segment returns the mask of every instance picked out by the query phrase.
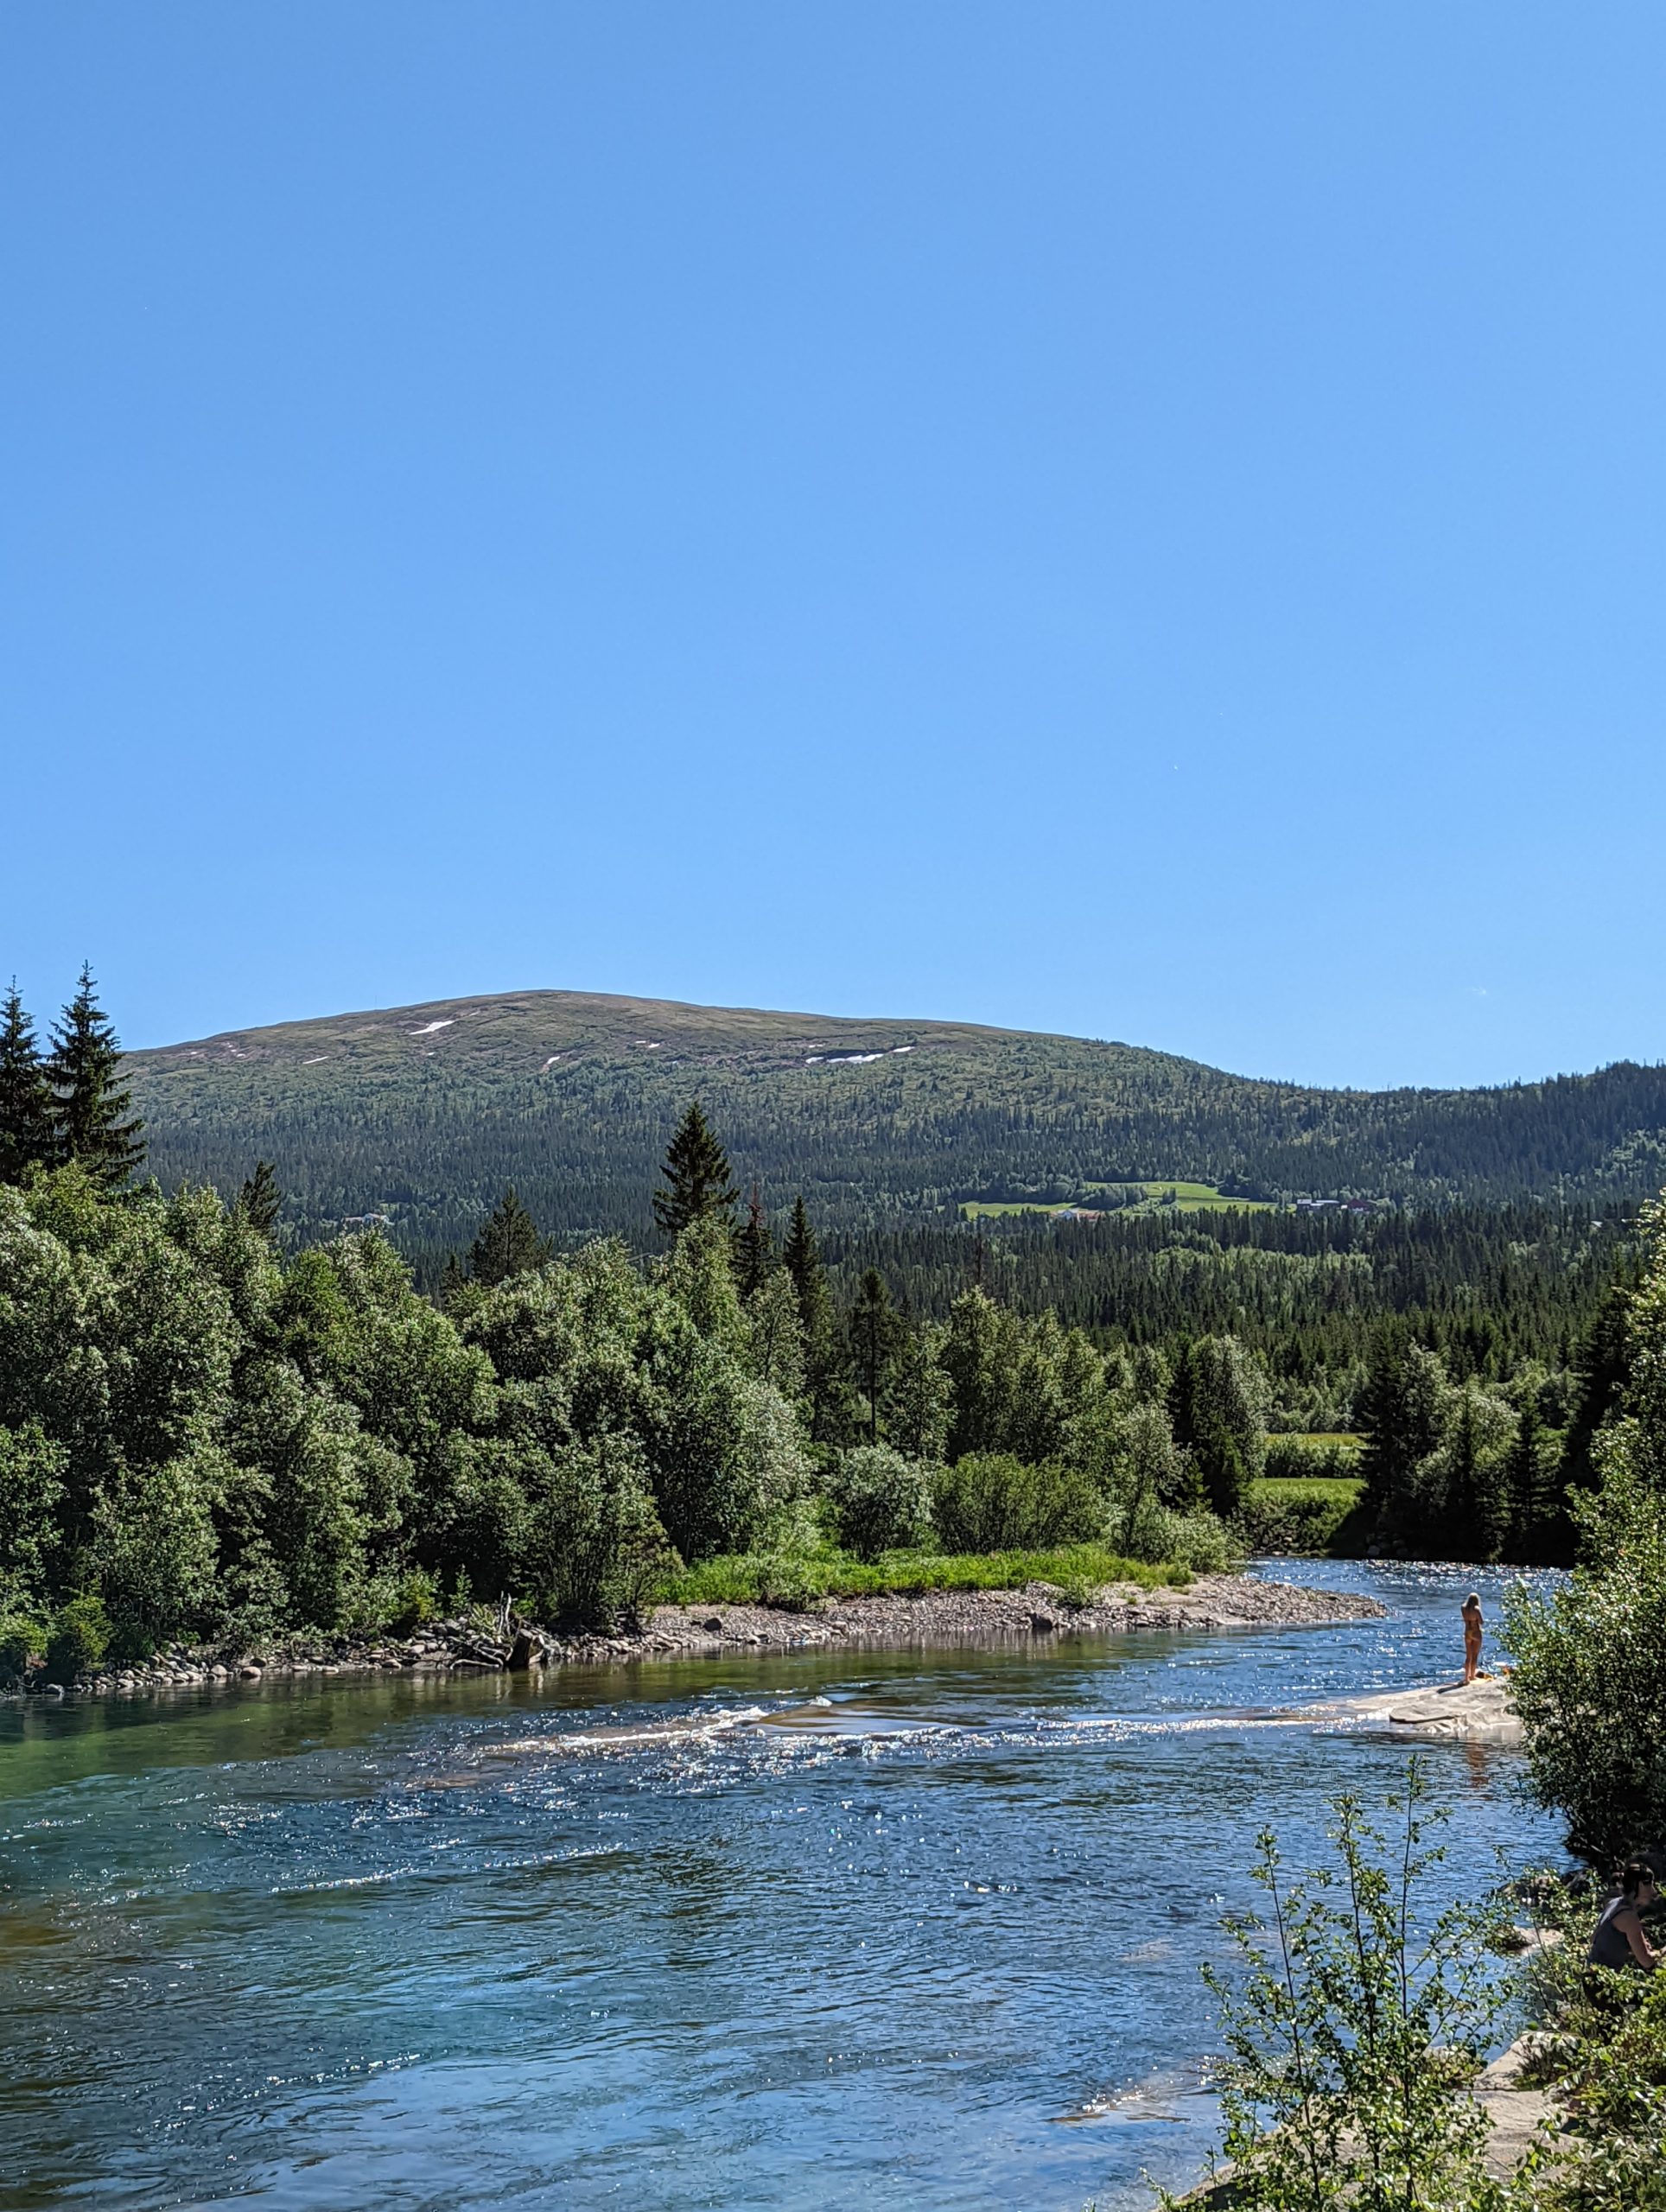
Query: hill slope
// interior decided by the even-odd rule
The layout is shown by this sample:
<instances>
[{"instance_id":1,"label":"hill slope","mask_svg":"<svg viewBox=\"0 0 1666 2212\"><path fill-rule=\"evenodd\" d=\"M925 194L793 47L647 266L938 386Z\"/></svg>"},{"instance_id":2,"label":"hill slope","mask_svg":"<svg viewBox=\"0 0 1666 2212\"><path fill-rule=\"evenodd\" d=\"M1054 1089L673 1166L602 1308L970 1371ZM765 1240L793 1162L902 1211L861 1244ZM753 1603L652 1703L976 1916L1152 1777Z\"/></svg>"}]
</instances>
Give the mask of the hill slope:
<instances>
[{"instance_id":1,"label":"hill slope","mask_svg":"<svg viewBox=\"0 0 1666 2212\"><path fill-rule=\"evenodd\" d=\"M933 1213L967 1196L1070 1196L1093 1181L1238 1175L1273 1197L1364 1192L1405 1201L1534 1196L1639 1197L1666 1182L1666 1068L1620 1064L1592 1075L1473 1091L1324 1091L1237 1077L1192 1061L1124 1045L938 1022L868 1021L537 990L289 1023L134 1054L129 1063L158 1176L236 1187L259 1154L274 1162L296 1229L315 1231L351 1215L386 1212L411 1250L462 1242L508 1181L550 1229L646 1233L649 1193L670 1128L690 1096L699 1096L729 1146L741 1183L757 1179L774 1207L801 1188L827 1225Z\"/></svg>"}]
</instances>

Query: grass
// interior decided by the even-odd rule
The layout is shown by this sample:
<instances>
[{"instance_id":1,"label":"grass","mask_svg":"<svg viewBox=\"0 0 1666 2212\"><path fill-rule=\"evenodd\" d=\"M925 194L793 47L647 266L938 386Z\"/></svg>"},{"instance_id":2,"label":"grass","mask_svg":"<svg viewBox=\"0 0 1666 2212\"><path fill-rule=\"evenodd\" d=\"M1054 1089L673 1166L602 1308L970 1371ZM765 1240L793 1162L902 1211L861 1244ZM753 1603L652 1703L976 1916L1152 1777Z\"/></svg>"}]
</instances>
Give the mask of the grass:
<instances>
[{"instance_id":1,"label":"grass","mask_svg":"<svg viewBox=\"0 0 1666 2212\"><path fill-rule=\"evenodd\" d=\"M1077 1592L1116 1583L1150 1589L1187 1586L1192 1578L1185 1567L1132 1561L1096 1543L1042 1550L950 1555L907 1551L890 1552L870 1564L838 1552L803 1554L748 1554L710 1559L668 1579L655 1594L658 1601L685 1605L766 1604L799 1609L823 1599L871 1594L920 1594L935 1590L972 1591L1021 1588L1033 1582L1046 1582Z\"/></svg>"},{"instance_id":2,"label":"grass","mask_svg":"<svg viewBox=\"0 0 1666 2212\"><path fill-rule=\"evenodd\" d=\"M959 1206L962 1218L972 1219L1027 1214L1056 1217L1080 1207L1092 1211L1096 1197L1122 1198L1134 1193L1141 1194L1131 1202L1110 1208L1120 1215L1160 1211L1202 1211L1274 1210L1271 1202L1225 1196L1213 1185L1183 1179L1141 1182L1086 1184L1080 1199L1055 1202L965 1201Z\"/></svg>"},{"instance_id":3,"label":"grass","mask_svg":"<svg viewBox=\"0 0 1666 2212\"><path fill-rule=\"evenodd\" d=\"M1358 1503L1365 1485L1359 1478L1317 1477L1264 1478L1250 1484L1250 1497L1255 1502L1273 1506L1288 1507L1309 1503L1334 1506L1347 1510Z\"/></svg>"}]
</instances>

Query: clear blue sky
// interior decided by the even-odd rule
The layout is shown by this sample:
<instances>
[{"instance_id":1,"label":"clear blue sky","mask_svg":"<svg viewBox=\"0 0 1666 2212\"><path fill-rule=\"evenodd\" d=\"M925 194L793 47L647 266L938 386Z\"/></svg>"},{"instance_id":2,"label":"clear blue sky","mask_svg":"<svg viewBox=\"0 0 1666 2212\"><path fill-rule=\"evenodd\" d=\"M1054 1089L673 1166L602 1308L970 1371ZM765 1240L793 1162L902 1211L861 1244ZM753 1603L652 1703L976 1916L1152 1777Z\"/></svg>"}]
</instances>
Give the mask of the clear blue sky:
<instances>
[{"instance_id":1,"label":"clear blue sky","mask_svg":"<svg viewBox=\"0 0 1666 2212\"><path fill-rule=\"evenodd\" d=\"M89 955L130 1044L329 1011L536 984L838 1012L953 1016L1153 1043L1248 1072L1359 1084L1496 1080L1665 1053L1666 11L1650 5L919 0L398 0L68 1L0 15L0 730L6 758L0 963L48 1014Z\"/></svg>"}]
</instances>

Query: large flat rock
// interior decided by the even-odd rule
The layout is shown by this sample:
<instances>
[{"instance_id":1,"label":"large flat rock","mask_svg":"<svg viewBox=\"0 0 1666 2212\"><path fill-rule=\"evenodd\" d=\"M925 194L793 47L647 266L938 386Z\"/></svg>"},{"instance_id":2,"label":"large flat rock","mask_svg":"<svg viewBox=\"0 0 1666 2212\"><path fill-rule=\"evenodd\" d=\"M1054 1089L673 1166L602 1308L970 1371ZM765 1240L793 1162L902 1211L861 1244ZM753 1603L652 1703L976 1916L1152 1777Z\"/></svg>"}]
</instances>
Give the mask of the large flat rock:
<instances>
[{"instance_id":1,"label":"large flat rock","mask_svg":"<svg viewBox=\"0 0 1666 2212\"><path fill-rule=\"evenodd\" d=\"M1429 1740L1459 1738L1503 1745L1520 1744L1523 1736L1523 1726L1511 1704L1508 1677L1485 1675L1468 1684L1458 1681L1407 1690L1375 1692L1333 1701L1317 1711L1362 1721L1376 1721L1410 1738Z\"/></svg>"}]
</instances>

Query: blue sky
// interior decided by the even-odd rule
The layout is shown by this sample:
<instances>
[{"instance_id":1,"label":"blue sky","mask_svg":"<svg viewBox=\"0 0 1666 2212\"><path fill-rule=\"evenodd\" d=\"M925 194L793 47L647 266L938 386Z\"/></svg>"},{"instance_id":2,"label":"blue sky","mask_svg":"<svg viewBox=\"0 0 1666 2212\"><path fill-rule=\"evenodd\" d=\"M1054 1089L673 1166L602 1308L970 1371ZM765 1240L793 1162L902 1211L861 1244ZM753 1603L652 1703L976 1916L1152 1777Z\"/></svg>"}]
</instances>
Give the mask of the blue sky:
<instances>
[{"instance_id":1,"label":"blue sky","mask_svg":"<svg viewBox=\"0 0 1666 2212\"><path fill-rule=\"evenodd\" d=\"M1491 1081L1666 1053L1663 114L1666 17L1656 6L1186 4L487 0L100 3L0 16L0 722L6 759L0 961L45 1014L91 956L127 1042L450 995L544 985L847 1013L952 1016L1155 1044L1248 1072L1360 1084Z\"/></svg>"}]
</instances>

